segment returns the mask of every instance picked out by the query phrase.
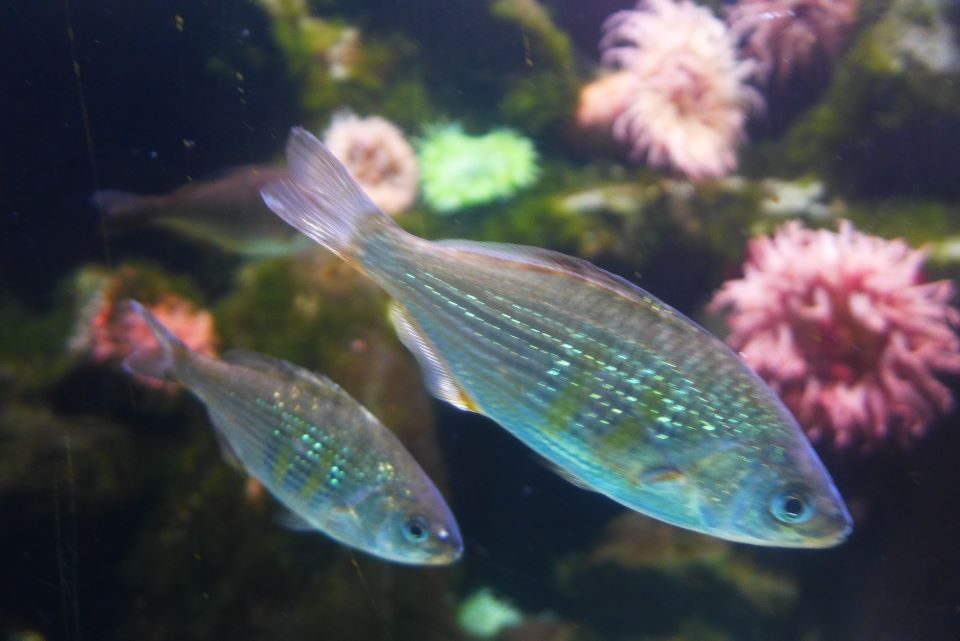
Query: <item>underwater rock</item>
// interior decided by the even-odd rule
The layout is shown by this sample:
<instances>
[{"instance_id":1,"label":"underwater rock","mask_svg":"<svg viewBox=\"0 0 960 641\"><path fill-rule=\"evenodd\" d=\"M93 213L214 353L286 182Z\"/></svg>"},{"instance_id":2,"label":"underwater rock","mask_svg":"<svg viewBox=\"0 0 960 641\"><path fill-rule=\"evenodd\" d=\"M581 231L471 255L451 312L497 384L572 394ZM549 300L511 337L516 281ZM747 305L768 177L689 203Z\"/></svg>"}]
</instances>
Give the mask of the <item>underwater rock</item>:
<instances>
[{"instance_id":1,"label":"underwater rock","mask_svg":"<svg viewBox=\"0 0 960 641\"><path fill-rule=\"evenodd\" d=\"M635 638L641 631L645 638L687 638L682 631L690 626L720 631L735 639L788 639L780 628L798 599L798 589L791 580L758 567L741 548L721 540L678 529L635 513L626 512L612 520L598 543L581 558L573 558L562 564L559 577L568 602L577 604L578 620L598 630L603 638Z\"/></svg>"},{"instance_id":2,"label":"underwater rock","mask_svg":"<svg viewBox=\"0 0 960 641\"><path fill-rule=\"evenodd\" d=\"M883 10L879 18L865 28L855 42L849 55L837 65L831 84L820 102L794 123L783 139L762 153L768 166L785 166L798 173L815 170L833 185L843 185L848 195L852 188L866 195L875 196L924 191L931 194L955 196L960 193L951 164L942 160L953 156L960 140L955 132L960 131L960 57L956 22L951 19L949 3L942 0L893 0L888 3L870 3L872 11Z\"/></svg>"},{"instance_id":3,"label":"underwater rock","mask_svg":"<svg viewBox=\"0 0 960 641\"><path fill-rule=\"evenodd\" d=\"M169 639L200 641L216 638L276 638L279 633L288 638L325 638L349 641L416 638L431 641L458 640L459 636L448 609L443 608L454 570L418 569L382 562L353 552L319 534L289 531L274 523L272 505L245 500L243 479L222 461L199 413L191 443L167 459L159 473L164 480L159 498L140 523L133 548L126 557L123 570L124 591L132 603L121 623L122 637L159 641Z\"/></svg>"},{"instance_id":4,"label":"underwater rock","mask_svg":"<svg viewBox=\"0 0 960 641\"><path fill-rule=\"evenodd\" d=\"M61 292L56 296L55 305L50 311L42 312L26 309L0 288L0 363L0 399L4 394L17 395L30 394L55 384L60 378L77 360L67 352L64 337L70 334L75 315L75 305L71 292Z\"/></svg>"},{"instance_id":5,"label":"underwater rock","mask_svg":"<svg viewBox=\"0 0 960 641\"><path fill-rule=\"evenodd\" d=\"M495 0L489 4L493 16L513 22L523 33L526 69L509 75L504 84L500 110L506 121L531 134L537 135L550 127L558 125L568 117L576 97L580 81L576 71L573 47L568 35L555 24L547 9L536 0Z\"/></svg>"},{"instance_id":6,"label":"underwater rock","mask_svg":"<svg viewBox=\"0 0 960 641\"><path fill-rule=\"evenodd\" d=\"M4 444L0 451L0 496L30 500L39 515L50 511L49 494L53 485L70 490L71 499L84 509L86 518L115 508L135 494L139 484L136 472L134 444L128 429L112 420L90 414L60 414L46 406L15 401L0 403L0 440Z\"/></svg>"},{"instance_id":7,"label":"underwater rock","mask_svg":"<svg viewBox=\"0 0 960 641\"><path fill-rule=\"evenodd\" d=\"M301 108L319 121L327 119L333 112L346 106L361 111L384 114L404 124L413 124L433 112L419 72L413 63L416 47L411 39L399 33L379 33L369 37L356 25L339 18L317 15L307 0L255 0L272 19L277 43L286 56L289 73L295 78L299 87Z\"/></svg>"},{"instance_id":8,"label":"underwater rock","mask_svg":"<svg viewBox=\"0 0 960 641\"><path fill-rule=\"evenodd\" d=\"M520 623L505 629L497 636L498 641L575 641L577 637L577 627L574 623L564 622L548 616L529 617Z\"/></svg>"}]
</instances>

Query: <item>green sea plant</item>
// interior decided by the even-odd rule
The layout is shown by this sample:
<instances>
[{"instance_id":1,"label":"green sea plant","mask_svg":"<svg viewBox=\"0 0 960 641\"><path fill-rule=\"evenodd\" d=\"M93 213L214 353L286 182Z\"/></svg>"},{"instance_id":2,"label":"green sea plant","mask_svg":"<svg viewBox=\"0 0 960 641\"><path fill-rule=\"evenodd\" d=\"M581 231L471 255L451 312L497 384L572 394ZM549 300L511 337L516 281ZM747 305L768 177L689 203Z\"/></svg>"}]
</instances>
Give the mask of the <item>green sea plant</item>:
<instances>
[{"instance_id":1,"label":"green sea plant","mask_svg":"<svg viewBox=\"0 0 960 641\"><path fill-rule=\"evenodd\" d=\"M450 213L472 206L510 197L519 190L534 183L539 175L537 154L532 141L510 129L500 128L480 136L472 136L464 132L459 123L431 126L417 143L421 174L422 192L425 200L432 209L441 213Z\"/></svg>"}]
</instances>

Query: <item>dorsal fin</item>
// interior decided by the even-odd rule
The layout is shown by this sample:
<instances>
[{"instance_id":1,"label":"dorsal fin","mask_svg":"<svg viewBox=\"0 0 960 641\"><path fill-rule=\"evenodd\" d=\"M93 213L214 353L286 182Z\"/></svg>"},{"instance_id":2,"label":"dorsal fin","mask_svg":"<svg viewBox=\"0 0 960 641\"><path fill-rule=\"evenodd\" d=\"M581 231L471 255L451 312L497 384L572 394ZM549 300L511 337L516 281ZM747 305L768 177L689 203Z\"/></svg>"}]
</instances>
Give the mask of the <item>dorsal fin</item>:
<instances>
[{"instance_id":1,"label":"dorsal fin","mask_svg":"<svg viewBox=\"0 0 960 641\"><path fill-rule=\"evenodd\" d=\"M581 279L637 302L646 303L653 301L666 308L665 304L661 303L637 285L617 275L611 273L585 260L550 250L522 245L462 240L435 240L435 244L445 248L469 252L500 260L517 262L553 272L558 271Z\"/></svg>"},{"instance_id":2,"label":"dorsal fin","mask_svg":"<svg viewBox=\"0 0 960 641\"><path fill-rule=\"evenodd\" d=\"M406 310L399 303L392 301L390 308L390 318L402 343L414 354L424 374L425 384L433 395L452 404L462 410L475 412L479 411L477 405L457 384L444 359L440 357L431 343Z\"/></svg>"},{"instance_id":3,"label":"dorsal fin","mask_svg":"<svg viewBox=\"0 0 960 641\"><path fill-rule=\"evenodd\" d=\"M295 365L289 362L256 352L239 349L232 349L224 352L220 358L224 362L255 370L282 381L305 381L324 387L328 387L334 390L341 390L336 383L324 376Z\"/></svg>"}]
</instances>

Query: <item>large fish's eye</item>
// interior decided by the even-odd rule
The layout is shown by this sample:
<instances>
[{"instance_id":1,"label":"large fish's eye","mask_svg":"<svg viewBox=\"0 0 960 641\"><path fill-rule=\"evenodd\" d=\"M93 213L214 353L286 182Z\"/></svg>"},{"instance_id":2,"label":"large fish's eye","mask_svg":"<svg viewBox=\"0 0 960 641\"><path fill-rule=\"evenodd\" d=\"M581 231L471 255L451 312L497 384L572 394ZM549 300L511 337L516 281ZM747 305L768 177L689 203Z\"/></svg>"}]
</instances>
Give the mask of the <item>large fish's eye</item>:
<instances>
[{"instance_id":1,"label":"large fish's eye","mask_svg":"<svg viewBox=\"0 0 960 641\"><path fill-rule=\"evenodd\" d=\"M427 540L429 536L430 530L428 522L423 517L417 516L412 516L405 521L402 525L402 532L405 539L412 543L421 543Z\"/></svg>"},{"instance_id":2,"label":"large fish's eye","mask_svg":"<svg viewBox=\"0 0 960 641\"><path fill-rule=\"evenodd\" d=\"M776 492L771 496L768 507L771 514L780 522L791 525L806 522L812 515L812 510L808 496L804 491L794 487L790 487Z\"/></svg>"}]
</instances>

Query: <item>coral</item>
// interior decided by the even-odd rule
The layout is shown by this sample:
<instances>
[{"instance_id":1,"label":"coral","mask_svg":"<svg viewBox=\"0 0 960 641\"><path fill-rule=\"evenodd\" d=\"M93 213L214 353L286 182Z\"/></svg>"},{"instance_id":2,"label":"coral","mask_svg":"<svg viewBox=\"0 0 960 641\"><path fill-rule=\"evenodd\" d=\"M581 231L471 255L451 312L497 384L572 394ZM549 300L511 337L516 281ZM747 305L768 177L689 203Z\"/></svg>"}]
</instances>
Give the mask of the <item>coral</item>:
<instances>
[{"instance_id":1,"label":"coral","mask_svg":"<svg viewBox=\"0 0 960 641\"><path fill-rule=\"evenodd\" d=\"M113 274L101 272L84 272L80 277L86 284L89 293L82 305L74 332L69 342L70 350L98 363L119 363L138 349L150 349L156 347L156 342L145 322L126 308L125 301L134 296L145 298L147 306L153 314L190 348L201 353L212 355L216 352L218 340L214 327L213 317L208 311L198 308L195 303L171 292L144 291L137 281L142 278L135 267L125 266ZM160 386L164 383L140 376L134 378L147 385Z\"/></svg>"},{"instance_id":2,"label":"coral","mask_svg":"<svg viewBox=\"0 0 960 641\"><path fill-rule=\"evenodd\" d=\"M891 241L857 232L849 221L841 221L838 233L803 228L797 221L788 222L772 236L752 239L743 278L727 282L711 301L712 309L729 309L730 343L773 386L813 439L828 440L838 447L869 447L892 436L904 444L921 433L931 420L952 407L950 390L937 379L937 373L960 373L960 341L952 329L960 320L960 313L948 304L954 289L949 281L922 283L920 270L926 254L912 249L902 240Z\"/></svg>"},{"instance_id":3,"label":"coral","mask_svg":"<svg viewBox=\"0 0 960 641\"><path fill-rule=\"evenodd\" d=\"M632 158L642 158L655 167L671 167L695 179L722 176L736 167L735 147L743 139L747 112L763 104L760 94L745 83L753 69L753 62L737 60L734 39L723 24L706 9L686 0L642 0L636 10L615 12L604 24L605 34L600 43L605 65L621 71L601 78L583 89L579 117L586 125L601 121L611 124L615 138L630 146Z\"/></svg>"},{"instance_id":4,"label":"coral","mask_svg":"<svg viewBox=\"0 0 960 641\"><path fill-rule=\"evenodd\" d=\"M740 0L727 11L727 20L731 30L743 43L743 51L757 61L756 77L765 83L774 80L783 85L796 74L819 59L825 61L836 57L840 52L856 20L859 0Z\"/></svg>"},{"instance_id":5,"label":"coral","mask_svg":"<svg viewBox=\"0 0 960 641\"><path fill-rule=\"evenodd\" d=\"M497 129L481 136L469 136L456 124L431 127L418 143L423 195L430 207L439 212L447 213L511 196L518 190L532 184L538 176L537 155L532 141L508 129Z\"/></svg>"},{"instance_id":6,"label":"coral","mask_svg":"<svg viewBox=\"0 0 960 641\"><path fill-rule=\"evenodd\" d=\"M347 168L377 206L387 213L393 215L403 212L413 204L418 194L418 167L415 152L396 125L379 116L360 118L350 112L341 112L335 115L330 126L324 135L324 141L333 153Z\"/></svg>"}]
</instances>

